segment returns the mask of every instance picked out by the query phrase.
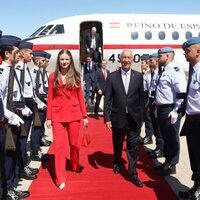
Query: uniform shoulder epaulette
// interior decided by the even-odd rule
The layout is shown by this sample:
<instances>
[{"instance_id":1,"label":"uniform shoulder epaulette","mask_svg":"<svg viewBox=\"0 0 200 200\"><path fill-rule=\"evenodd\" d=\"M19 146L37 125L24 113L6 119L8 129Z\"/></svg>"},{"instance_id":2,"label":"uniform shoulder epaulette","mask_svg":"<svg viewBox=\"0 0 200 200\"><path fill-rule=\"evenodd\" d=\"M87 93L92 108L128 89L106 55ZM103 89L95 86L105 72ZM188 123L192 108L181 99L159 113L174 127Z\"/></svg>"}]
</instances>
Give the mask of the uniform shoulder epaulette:
<instances>
[{"instance_id":1,"label":"uniform shoulder epaulette","mask_svg":"<svg viewBox=\"0 0 200 200\"><path fill-rule=\"evenodd\" d=\"M174 69L176 72L181 70L177 67L174 67Z\"/></svg>"},{"instance_id":2,"label":"uniform shoulder epaulette","mask_svg":"<svg viewBox=\"0 0 200 200\"><path fill-rule=\"evenodd\" d=\"M0 68L0 74L2 74L4 70L4 68Z\"/></svg>"},{"instance_id":3,"label":"uniform shoulder epaulette","mask_svg":"<svg viewBox=\"0 0 200 200\"><path fill-rule=\"evenodd\" d=\"M33 73L37 73L37 70L35 69L34 68Z\"/></svg>"},{"instance_id":4,"label":"uniform shoulder epaulette","mask_svg":"<svg viewBox=\"0 0 200 200\"><path fill-rule=\"evenodd\" d=\"M20 65L17 65L15 68L15 69L20 70L21 66L20 68Z\"/></svg>"}]
</instances>

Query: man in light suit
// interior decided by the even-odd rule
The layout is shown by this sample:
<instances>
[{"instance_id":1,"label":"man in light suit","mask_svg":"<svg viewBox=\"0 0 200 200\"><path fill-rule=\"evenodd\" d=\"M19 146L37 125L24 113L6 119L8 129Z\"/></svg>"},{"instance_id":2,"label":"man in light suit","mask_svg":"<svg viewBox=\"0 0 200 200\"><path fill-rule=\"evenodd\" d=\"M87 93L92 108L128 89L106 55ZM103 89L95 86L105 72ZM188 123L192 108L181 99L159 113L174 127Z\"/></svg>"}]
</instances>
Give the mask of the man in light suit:
<instances>
[{"instance_id":1,"label":"man in light suit","mask_svg":"<svg viewBox=\"0 0 200 200\"><path fill-rule=\"evenodd\" d=\"M101 99L104 94L106 81L107 77L110 73L110 71L106 69L107 62L104 58L101 62L101 68L97 69L96 74L96 101L94 109L94 118L99 119L98 110L99 110L99 106Z\"/></svg>"},{"instance_id":2,"label":"man in light suit","mask_svg":"<svg viewBox=\"0 0 200 200\"><path fill-rule=\"evenodd\" d=\"M112 137L114 152L114 167L113 169L114 173L120 173L123 165L122 160L122 156L123 142L126 135L127 137L127 147L126 151L128 159L128 172L129 180L134 184L139 187L143 187L142 183L138 177L136 169L137 162L139 157L138 152L138 139L140 134L140 130L143 122L144 114L144 100L143 83L143 79L142 74L136 71L131 69L131 67L133 60L133 55L131 51L127 49L123 50L120 56L121 68L116 71L111 73L108 77L106 83L105 91L104 112L104 116L106 124L109 130L112 130Z\"/></svg>"},{"instance_id":3,"label":"man in light suit","mask_svg":"<svg viewBox=\"0 0 200 200\"><path fill-rule=\"evenodd\" d=\"M101 38L99 33L96 33L97 31L96 27L92 27L90 33L86 34L85 42L85 46L86 52L87 54L91 54L94 62L99 62L99 54L103 53L102 52L102 47L101 47L102 45Z\"/></svg>"}]
</instances>

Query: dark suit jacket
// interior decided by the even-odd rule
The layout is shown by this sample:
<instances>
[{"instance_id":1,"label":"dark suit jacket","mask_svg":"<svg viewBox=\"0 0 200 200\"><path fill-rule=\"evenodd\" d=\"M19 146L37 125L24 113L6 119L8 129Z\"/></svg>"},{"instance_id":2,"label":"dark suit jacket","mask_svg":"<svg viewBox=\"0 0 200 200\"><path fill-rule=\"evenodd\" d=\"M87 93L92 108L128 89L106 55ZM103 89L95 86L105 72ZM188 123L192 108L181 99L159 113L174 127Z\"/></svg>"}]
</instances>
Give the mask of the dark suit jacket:
<instances>
[{"instance_id":1,"label":"dark suit jacket","mask_svg":"<svg viewBox=\"0 0 200 200\"><path fill-rule=\"evenodd\" d=\"M91 46L92 38L92 34L91 33L87 33L86 35L85 42L85 49L89 48L90 50ZM101 46L101 38L99 34L100 33L96 33L95 35L96 43L96 48L98 51L99 47L101 48L102 44Z\"/></svg>"},{"instance_id":2,"label":"dark suit jacket","mask_svg":"<svg viewBox=\"0 0 200 200\"><path fill-rule=\"evenodd\" d=\"M141 127L142 123L144 120L144 100L143 83L143 79L142 74L136 71L132 70L131 69L130 81L129 85L128 94L126 94L121 75L121 71L119 68L119 70L111 73L108 77L106 81L105 95L104 106L104 114L105 122L111 121L112 123L112 127L115 128L127 128L126 109L126 107L131 118L132 124L137 124L139 128Z\"/></svg>"},{"instance_id":3,"label":"dark suit jacket","mask_svg":"<svg viewBox=\"0 0 200 200\"><path fill-rule=\"evenodd\" d=\"M96 73L97 67L96 63L92 62L90 69L89 71L88 67L88 63L87 62L83 64L83 74L84 72L83 80L87 82L91 77L91 79L94 83L96 80Z\"/></svg>"},{"instance_id":4,"label":"dark suit jacket","mask_svg":"<svg viewBox=\"0 0 200 200\"><path fill-rule=\"evenodd\" d=\"M105 81L104 75L102 69L103 68L99 68L98 70L97 68L96 75L96 89L98 93L98 90L102 90L103 94L105 90L106 79ZM106 69L107 74L107 78L110 73L110 71Z\"/></svg>"}]
</instances>

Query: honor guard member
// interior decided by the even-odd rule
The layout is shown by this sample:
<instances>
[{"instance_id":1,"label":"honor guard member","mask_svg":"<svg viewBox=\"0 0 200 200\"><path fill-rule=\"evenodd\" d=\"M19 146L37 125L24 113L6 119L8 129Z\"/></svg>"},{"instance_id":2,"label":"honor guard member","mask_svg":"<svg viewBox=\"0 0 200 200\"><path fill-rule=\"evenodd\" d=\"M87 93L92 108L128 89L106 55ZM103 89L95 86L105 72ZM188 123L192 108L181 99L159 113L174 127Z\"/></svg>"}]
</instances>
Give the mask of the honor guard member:
<instances>
[{"instance_id":1,"label":"honor guard member","mask_svg":"<svg viewBox=\"0 0 200 200\"><path fill-rule=\"evenodd\" d=\"M35 116L33 121L33 125L31 135L31 151L32 149L31 155L31 159L35 161L41 161L46 159L47 158L42 155L40 148L40 144L41 136L46 118L46 113L45 115L46 109L45 111L46 105L45 103L41 101L40 92L40 88L42 87L41 70L41 64L42 66L45 62L46 55L44 51L35 50L34 52L33 50L33 58L34 66L31 70L31 75L33 80L34 90L34 91L36 95L40 100L41 103L36 105L35 110Z\"/></svg>"},{"instance_id":2,"label":"honor guard member","mask_svg":"<svg viewBox=\"0 0 200 200\"><path fill-rule=\"evenodd\" d=\"M186 115L184 124L181 131L181 135L186 135L186 138L189 155L190 160L190 164L192 172L192 176L191 178L194 182L193 187L186 191L180 191L179 194L180 197L185 198L196 200L200 200L200 150L199 146L200 136L200 83L200 37L192 37L185 42L182 46L186 60L190 63L190 70L188 83L187 90L187 94L184 102L185 107L184 107Z\"/></svg>"},{"instance_id":3,"label":"honor guard member","mask_svg":"<svg viewBox=\"0 0 200 200\"><path fill-rule=\"evenodd\" d=\"M158 158L163 156L163 152L164 140L163 140L159 125L158 120L155 116L154 114L155 110L154 98L155 94L156 85L158 74L158 54L156 53L154 53L149 56L149 64L151 72L151 76L147 76L150 78L149 83L150 81L149 91L149 95L148 93L149 99L149 104L148 104L151 120L153 128L153 132L155 137L156 143L156 148L152 151L149 152L150 157L153 158Z\"/></svg>"},{"instance_id":4,"label":"honor guard member","mask_svg":"<svg viewBox=\"0 0 200 200\"><path fill-rule=\"evenodd\" d=\"M151 72L149 66L149 54L143 54L141 57L141 66L143 77L144 94L145 100L145 133L145 137L140 139L139 142L142 144L152 144L153 142L152 138L153 132L153 128L151 120L150 113L148 108L148 104L149 100L148 96L150 84L150 80Z\"/></svg>"},{"instance_id":5,"label":"honor guard member","mask_svg":"<svg viewBox=\"0 0 200 200\"><path fill-rule=\"evenodd\" d=\"M50 54L47 52L45 52L45 63L44 61L41 65L40 74L40 79L42 80L41 82L41 86L39 90L40 96L39 94L41 101L43 101L46 105L47 103L47 98L48 84L49 72L45 69L47 68L49 63L49 59L51 58L51 54ZM41 143L41 146L49 146L51 145L51 141L47 140L46 138L47 136L45 134L45 126L43 125L42 127L40 143ZM46 120L46 112L44 113L45 115L45 122Z\"/></svg>"},{"instance_id":6,"label":"honor guard member","mask_svg":"<svg viewBox=\"0 0 200 200\"><path fill-rule=\"evenodd\" d=\"M162 136L164 140L164 147L163 152L166 159L164 163L158 167L160 174L165 176L171 174L176 173L176 165L179 161L180 146L179 137L180 119L182 118L178 115L177 111L180 107L183 100L176 97L181 93L186 92L186 80L184 72L173 62L175 54L174 51L171 47L165 47L158 50L158 57L159 67L164 67L158 78L157 83L155 94L155 98L156 110L155 114L157 113L158 120L160 127Z\"/></svg>"},{"instance_id":7,"label":"honor guard member","mask_svg":"<svg viewBox=\"0 0 200 200\"><path fill-rule=\"evenodd\" d=\"M38 169L36 167L35 169L28 166L29 163L27 155L27 141L31 126L33 120L34 106L35 101L32 99L34 99L33 88L33 84L32 79L29 68L27 64L28 63L32 61L32 48L33 44L29 42L23 41L21 41L19 45L20 60L19 61L15 66L16 72L21 85L25 103L29 110L29 115L25 116L22 117L27 135L25 136L21 136L20 139L21 149L19 163L20 173L20 177L28 180L32 180L36 178L36 174L38 173Z\"/></svg>"},{"instance_id":8,"label":"honor guard member","mask_svg":"<svg viewBox=\"0 0 200 200\"><path fill-rule=\"evenodd\" d=\"M6 118L5 124L6 128L5 149L5 160L4 164L5 174L5 185L3 185L3 198L12 199L12 200L17 199L27 198L31 194L27 191L17 191L16 189L18 182L18 170L17 164L18 156L17 152L20 150L19 139L22 132L23 122L22 118L18 116L26 113L27 110L23 103L23 97L21 91L20 84L17 78L14 67L19 60L19 49L17 48L20 42L20 38L13 36L2 36L0 39L0 55L3 61L0 67L0 71L2 71L0 78L0 88L2 96L4 107L5 118Z\"/></svg>"}]
</instances>

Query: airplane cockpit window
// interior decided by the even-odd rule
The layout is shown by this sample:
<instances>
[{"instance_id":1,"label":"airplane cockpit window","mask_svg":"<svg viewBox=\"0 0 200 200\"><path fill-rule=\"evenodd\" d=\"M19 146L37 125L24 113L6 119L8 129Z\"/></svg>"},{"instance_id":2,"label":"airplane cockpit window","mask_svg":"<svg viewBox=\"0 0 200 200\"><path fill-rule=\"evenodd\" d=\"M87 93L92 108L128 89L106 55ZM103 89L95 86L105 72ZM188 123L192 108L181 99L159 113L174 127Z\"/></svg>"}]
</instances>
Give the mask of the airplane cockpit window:
<instances>
[{"instance_id":1,"label":"airplane cockpit window","mask_svg":"<svg viewBox=\"0 0 200 200\"><path fill-rule=\"evenodd\" d=\"M175 32L172 32L172 36L173 40L178 40L179 38L179 33L177 31L173 31Z\"/></svg>"},{"instance_id":2,"label":"airplane cockpit window","mask_svg":"<svg viewBox=\"0 0 200 200\"><path fill-rule=\"evenodd\" d=\"M136 32L132 32L131 34L131 38L134 40L137 40L138 38L138 32L134 31Z\"/></svg>"},{"instance_id":3,"label":"airplane cockpit window","mask_svg":"<svg viewBox=\"0 0 200 200\"><path fill-rule=\"evenodd\" d=\"M63 34L64 32L64 27L61 23L60 25L56 25L50 32L49 34Z\"/></svg>"},{"instance_id":4,"label":"airplane cockpit window","mask_svg":"<svg viewBox=\"0 0 200 200\"><path fill-rule=\"evenodd\" d=\"M147 40L151 40L152 38L152 32L148 31L145 32L145 37Z\"/></svg>"},{"instance_id":5,"label":"airplane cockpit window","mask_svg":"<svg viewBox=\"0 0 200 200\"><path fill-rule=\"evenodd\" d=\"M192 37L192 33L189 31L188 30L185 34L185 38L188 39Z\"/></svg>"},{"instance_id":6,"label":"airplane cockpit window","mask_svg":"<svg viewBox=\"0 0 200 200\"><path fill-rule=\"evenodd\" d=\"M50 30L53 26L54 25L49 25L43 30L41 30L43 31L38 34L40 35L46 35Z\"/></svg>"},{"instance_id":7,"label":"airplane cockpit window","mask_svg":"<svg viewBox=\"0 0 200 200\"><path fill-rule=\"evenodd\" d=\"M160 40L164 40L166 36L165 32L164 31L160 31L158 34L158 36Z\"/></svg>"},{"instance_id":8,"label":"airplane cockpit window","mask_svg":"<svg viewBox=\"0 0 200 200\"><path fill-rule=\"evenodd\" d=\"M29 36L32 37L33 37L37 35L45 26L41 26L40 28L35 31L32 35Z\"/></svg>"}]
</instances>

